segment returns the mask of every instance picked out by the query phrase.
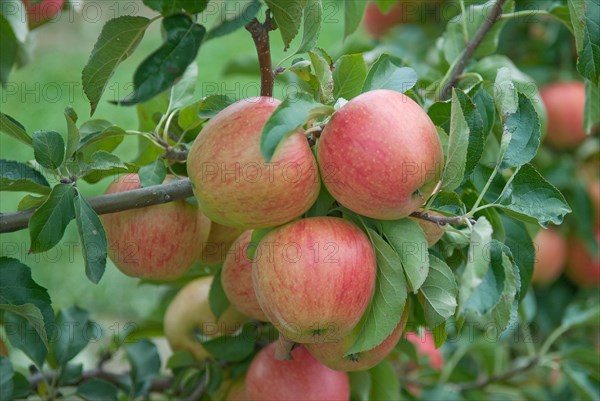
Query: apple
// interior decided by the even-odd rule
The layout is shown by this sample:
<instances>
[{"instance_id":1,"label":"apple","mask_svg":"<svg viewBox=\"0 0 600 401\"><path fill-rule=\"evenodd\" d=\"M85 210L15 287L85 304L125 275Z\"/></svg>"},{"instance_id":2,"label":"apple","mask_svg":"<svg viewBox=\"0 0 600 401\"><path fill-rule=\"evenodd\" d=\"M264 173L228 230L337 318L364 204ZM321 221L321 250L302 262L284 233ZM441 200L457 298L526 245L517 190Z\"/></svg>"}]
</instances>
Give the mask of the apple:
<instances>
[{"instance_id":1,"label":"apple","mask_svg":"<svg viewBox=\"0 0 600 401\"><path fill-rule=\"evenodd\" d=\"M429 331L426 331L423 336L421 336L414 332L406 332L406 340L414 344L417 350L417 355L428 357L430 366L434 369L441 370L443 365L443 357L440 351L435 348L435 344L434 339L432 335Z\"/></svg>"},{"instance_id":2,"label":"apple","mask_svg":"<svg viewBox=\"0 0 600 401\"><path fill-rule=\"evenodd\" d=\"M195 336L195 332L210 338L228 334L234 334L247 319L232 307L228 308L218 320L212 312L209 303L209 291L214 277L210 276L197 279L186 284L177 294L168 306L164 318L164 333L173 351L188 350L199 362L211 356L204 348Z\"/></svg>"},{"instance_id":3,"label":"apple","mask_svg":"<svg viewBox=\"0 0 600 401\"><path fill-rule=\"evenodd\" d=\"M564 269L567 253L567 245L565 240L559 231L553 228L539 231L533 240L536 254L532 279L532 283L536 284L547 285L555 281L560 275Z\"/></svg>"},{"instance_id":4,"label":"apple","mask_svg":"<svg viewBox=\"0 0 600 401\"><path fill-rule=\"evenodd\" d=\"M301 345L293 349L291 353L292 360L275 360L275 349L276 343L271 343L260 351L253 360L247 372L246 383L247 394L251 400L298 400L309 401L313 400L348 401L350 397L350 387L347 373L332 370L319 362Z\"/></svg>"},{"instance_id":5,"label":"apple","mask_svg":"<svg viewBox=\"0 0 600 401\"><path fill-rule=\"evenodd\" d=\"M427 240L428 246L431 247L437 243L445 233L444 227L434 222L429 221L424 219L409 217L414 221L420 226L424 233ZM429 215L441 217L444 215L436 212L428 211Z\"/></svg>"},{"instance_id":6,"label":"apple","mask_svg":"<svg viewBox=\"0 0 600 401\"><path fill-rule=\"evenodd\" d=\"M64 4L64 0L43 0L37 4L32 4L32 0L23 0L23 1L28 19L28 24L30 29L34 29L51 20L59 14Z\"/></svg>"},{"instance_id":7,"label":"apple","mask_svg":"<svg viewBox=\"0 0 600 401\"><path fill-rule=\"evenodd\" d=\"M227 394L226 401L251 401L251 398L249 398L246 388L245 382L243 379L232 384Z\"/></svg>"},{"instance_id":8,"label":"apple","mask_svg":"<svg viewBox=\"0 0 600 401\"><path fill-rule=\"evenodd\" d=\"M253 231L248 230L235 240L228 253L223 264L221 272L221 278L224 290L229 300L234 307L242 313L254 319L262 321L270 321L259 305L254 289L252 279L252 267L253 261L247 257L247 249L251 239Z\"/></svg>"},{"instance_id":9,"label":"apple","mask_svg":"<svg viewBox=\"0 0 600 401\"><path fill-rule=\"evenodd\" d=\"M200 208L207 217L220 224L241 228L261 228L277 226L297 218L309 209L317 198L320 188L316 163L307 139L301 131L294 132L279 145L271 161L267 164L260 150L261 133L265 124L281 101L271 98L261 97L242 100L228 106L206 124L193 144L188 157L188 171Z\"/></svg>"},{"instance_id":10,"label":"apple","mask_svg":"<svg viewBox=\"0 0 600 401\"><path fill-rule=\"evenodd\" d=\"M583 82L556 82L545 86L539 91L547 111L548 121L547 135L545 139L547 143L558 149L571 149L575 147L585 140L587 136L584 130L584 124L583 119L585 103L585 87Z\"/></svg>"},{"instance_id":11,"label":"apple","mask_svg":"<svg viewBox=\"0 0 600 401\"><path fill-rule=\"evenodd\" d=\"M323 130L318 144L317 155L323 181L331 194L342 205L359 214L380 220L393 220L402 218L417 210L433 192L440 179L443 166L443 151L435 126L422 108L410 98L398 92L389 90L375 90L364 93L353 99L336 112Z\"/></svg>"},{"instance_id":12,"label":"apple","mask_svg":"<svg viewBox=\"0 0 600 401\"><path fill-rule=\"evenodd\" d=\"M233 243L244 231L243 229L225 226L214 222L212 222L209 236L200 259L201 263L205 265L215 265L223 262L229 250Z\"/></svg>"},{"instance_id":13,"label":"apple","mask_svg":"<svg viewBox=\"0 0 600 401\"><path fill-rule=\"evenodd\" d=\"M406 23L414 23L422 21L425 17L430 16L433 12L438 19L440 13L429 5L439 3L439 0L421 0L405 1L398 1L385 12L380 9L376 2L369 2L366 7L363 23L365 31L372 37L379 38L383 36L394 27Z\"/></svg>"},{"instance_id":14,"label":"apple","mask_svg":"<svg viewBox=\"0 0 600 401\"><path fill-rule=\"evenodd\" d=\"M348 335L360 320L370 301L374 290L376 274L376 261L374 252L366 235L352 223L337 217L312 217L292 222L265 235L258 245L254 259L252 278L260 306L273 325L290 341L301 343L338 340Z\"/></svg>"},{"instance_id":15,"label":"apple","mask_svg":"<svg viewBox=\"0 0 600 401\"><path fill-rule=\"evenodd\" d=\"M399 323L393 331L381 344L370 350L349 356L345 356L348 351L358 337L360 330L360 326L357 326L350 335L338 341L330 342L324 342L304 344L308 351L318 360L330 368L335 370L344 371L357 371L370 369L378 364L389 355L396 345L401 337L405 328L408 315L408 309L405 310Z\"/></svg>"},{"instance_id":16,"label":"apple","mask_svg":"<svg viewBox=\"0 0 600 401\"><path fill-rule=\"evenodd\" d=\"M108 246L108 255L117 267L126 275L151 280L168 280L178 278L199 260L210 229L210 221L200 213L198 207L183 200L103 215L101 218L106 234ZM109 185L106 194L122 192L141 188L138 174L128 174L121 176ZM170 176L164 182L174 178Z\"/></svg>"},{"instance_id":17,"label":"apple","mask_svg":"<svg viewBox=\"0 0 600 401\"><path fill-rule=\"evenodd\" d=\"M569 242L568 251L568 258L566 274L569 279L580 287L592 287L600 284L600 253L594 256L587 248L581 239L574 238ZM597 228L596 235L596 242L600 248L600 228Z\"/></svg>"}]
</instances>

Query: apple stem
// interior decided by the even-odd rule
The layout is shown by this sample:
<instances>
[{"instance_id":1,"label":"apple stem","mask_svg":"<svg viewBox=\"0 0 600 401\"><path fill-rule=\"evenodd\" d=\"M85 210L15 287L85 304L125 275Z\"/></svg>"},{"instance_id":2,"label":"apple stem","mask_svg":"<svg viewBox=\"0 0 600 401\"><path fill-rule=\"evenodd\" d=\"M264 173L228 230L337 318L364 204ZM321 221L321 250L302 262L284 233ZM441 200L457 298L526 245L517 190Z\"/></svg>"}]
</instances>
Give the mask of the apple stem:
<instances>
[{"instance_id":1,"label":"apple stem","mask_svg":"<svg viewBox=\"0 0 600 401\"><path fill-rule=\"evenodd\" d=\"M273 71L270 47L269 33L272 29L270 9L266 11L265 23L261 23L255 18L246 25L246 29L251 35L257 50L258 58L260 67L261 83L261 96L272 97L273 95L274 81L275 75Z\"/></svg>"},{"instance_id":2,"label":"apple stem","mask_svg":"<svg viewBox=\"0 0 600 401\"><path fill-rule=\"evenodd\" d=\"M284 335L280 334L276 345L275 352L275 360L290 360L292 359L291 355L291 351L295 344L295 343L284 337Z\"/></svg>"},{"instance_id":3,"label":"apple stem","mask_svg":"<svg viewBox=\"0 0 600 401\"><path fill-rule=\"evenodd\" d=\"M425 212L414 212L409 216L416 218L433 222L441 226L444 226L448 224L462 225L466 225L469 223L473 225L476 224L476 220L468 218L465 216L454 216L450 217L433 215L429 213Z\"/></svg>"}]
</instances>

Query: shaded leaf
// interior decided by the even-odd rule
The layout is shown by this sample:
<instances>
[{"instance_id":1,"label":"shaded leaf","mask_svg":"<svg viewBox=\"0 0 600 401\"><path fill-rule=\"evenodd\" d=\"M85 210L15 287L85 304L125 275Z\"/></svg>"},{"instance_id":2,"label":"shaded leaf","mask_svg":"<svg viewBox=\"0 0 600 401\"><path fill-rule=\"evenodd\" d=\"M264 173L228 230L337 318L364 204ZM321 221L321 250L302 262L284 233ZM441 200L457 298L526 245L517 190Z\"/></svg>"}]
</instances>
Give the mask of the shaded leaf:
<instances>
[{"instance_id":1,"label":"shaded leaf","mask_svg":"<svg viewBox=\"0 0 600 401\"><path fill-rule=\"evenodd\" d=\"M82 246L82 254L84 259L86 275L90 281L97 285L105 271L107 254L107 241L105 232L99 217L89 204L79 193L74 199L74 207L76 220L78 231Z\"/></svg>"},{"instance_id":2,"label":"shaded leaf","mask_svg":"<svg viewBox=\"0 0 600 401\"><path fill-rule=\"evenodd\" d=\"M417 81L417 75L416 71L408 67L402 67L402 62L399 58L386 54L382 54L371 67L365 80L362 91L365 92L380 89L388 89L404 93L414 87Z\"/></svg>"},{"instance_id":3,"label":"shaded leaf","mask_svg":"<svg viewBox=\"0 0 600 401\"><path fill-rule=\"evenodd\" d=\"M75 214L73 205L73 201L76 194L75 190L72 185L63 184L59 184L52 189L48 198L33 214L29 222L29 227L31 243L31 252L37 253L49 250L56 245L60 241L69 222L73 219Z\"/></svg>"},{"instance_id":4,"label":"shaded leaf","mask_svg":"<svg viewBox=\"0 0 600 401\"><path fill-rule=\"evenodd\" d=\"M65 144L61 135L54 131L37 131L33 133L32 142L36 161L42 166L49 169L56 169L60 167L64 161L65 151Z\"/></svg>"},{"instance_id":5,"label":"shaded leaf","mask_svg":"<svg viewBox=\"0 0 600 401\"><path fill-rule=\"evenodd\" d=\"M45 177L35 169L26 164L14 161L11 161L0 159L0 191L28 192L40 194L46 194L50 193L51 189Z\"/></svg>"}]
</instances>

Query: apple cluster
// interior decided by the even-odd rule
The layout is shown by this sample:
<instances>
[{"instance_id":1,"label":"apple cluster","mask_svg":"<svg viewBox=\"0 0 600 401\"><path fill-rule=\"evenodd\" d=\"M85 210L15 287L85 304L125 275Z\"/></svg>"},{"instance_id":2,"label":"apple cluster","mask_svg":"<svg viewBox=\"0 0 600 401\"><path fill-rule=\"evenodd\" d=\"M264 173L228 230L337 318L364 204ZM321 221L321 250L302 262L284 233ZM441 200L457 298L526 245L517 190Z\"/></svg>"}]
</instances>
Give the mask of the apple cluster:
<instances>
[{"instance_id":1,"label":"apple cluster","mask_svg":"<svg viewBox=\"0 0 600 401\"><path fill-rule=\"evenodd\" d=\"M271 160L267 163L260 149L262 129L281 102L265 97L241 100L224 109L206 124L190 149L187 166L197 205L183 201L106 215L103 219L109 245L109 256L125 274L152 280L177 279L197 261L222 263L221 282L231 306L217 321L207 300L213 277L200 278L188 283L175 297L165 314L165 333L173 349L187 349L199 360L209 355L192 333L198 330L207 337L234 333L247 318L271 323L288 342L296 343L291 361L279 361L274 358L274 344L260 351L248 371L247 392L251 399L312 399L328 394L328 399L349 399L347 371L370 369L383 360L397 344L406 326L407 310L403 313L396 328L379 346L365 352L348 354L359 334L361 322L374 294L377 277L376 255L368 235L339 211L333 215L305 217L324 186L339 205L338 209L381 220L403 219L419 209L434 191L440 179L443 163L443 151L435 126L422 108L410 98L396 91L376 90L357 96L339 109L324 126L314 153L303 130L299 129L283 139L277 147ZM138 175L125 175L108 187L109 193L139 188L140 182ZM430 244L436 242L444 231L434 223L421 222ZM274 375L285 376L287 385L276 390L263 381ZM222 246L230 246L222 261Z\"/></svg>"}]
</instances>

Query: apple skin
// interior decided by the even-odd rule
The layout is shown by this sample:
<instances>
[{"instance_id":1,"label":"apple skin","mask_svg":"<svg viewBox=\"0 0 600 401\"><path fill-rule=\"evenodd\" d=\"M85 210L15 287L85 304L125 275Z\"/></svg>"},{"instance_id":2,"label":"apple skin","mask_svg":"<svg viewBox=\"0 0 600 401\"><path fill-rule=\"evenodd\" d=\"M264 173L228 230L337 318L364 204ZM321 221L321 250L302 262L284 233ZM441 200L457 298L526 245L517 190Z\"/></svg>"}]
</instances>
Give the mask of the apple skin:
<instances>
[{"instance_id":1,"label":"apple skin","mask_svg":"<svg viewBox=\"0 0 600 401\"><path fill-rule=\"evenodd\" d=\"M261 130L281 101L271 98L261 97L239 101L227 107L205 125L190 150L188 158L188 171L200 208L206 216L217 223L232 227L245 228L261 228L277 226L297 218L309 209L317 198L320 188L316 162L304 133L299 131L292 134L279 145L270 163L266 163L260 150Z\"/></svg>"},{"instance_id":2,"label":"apple skin","mask_svg":"<svg viewBox=\"0 0 600 401\"><path fill-rule=\"evenodd\" d=\"M416 211L433 192L441 176L443 165L443 151L436 129L430 118L416 102L401 93L389 90L375 90L362 94L351 100L335 113L322 132L318 145L317 157L325 185L334 198L344 206L359 214L376 219L391 220L403 218Z\"/></svg>"},{"instance_id":3,"label":"apple skin","mask_svg":"<svg viewBox=\"0 0 600 401\"><path fill-rule=\"evenodd\" d=\"M186 284L177 294L167 308L164 319L164 329L165 335L173 351L188 350L199 362L211 356L211 355L194 336L194 331L199 330L205 335L211 337L235 333L248 319L230 306L217 321L211 310L209 303L209 292L213 277L209 276L197 279Z\"/></svg>"},{"instance_id":4,"label":"apple skin","mask_svg":"<svg viewBox=\"0 0 600 401\"><path fill-rule=\"evenodd\" d=\"M367 236L355 225L340 218L332 217L312 217L290 223L269 233L259 242L255 256L252 277L259 304L266 315L276 328L290 341L301 343L338 340L348 335L360 320L370 301L374 290L376 271L375 255Z\"/></svg>"},{"instance_id":5,"label":"apple skin","mask_svg":"<svg viewBox=\"0 0 600 401\"><path fill-rule=\"evenodd\" d=\"M423 219L410 217L414 221L420 226L424 233L427 240L428 246L431 247L437 243L445 233L445 229L437 223L429 221ZM428 214L435 216L442 217L443 215L435 212L429 211Z\"/></svg>"},{"instance_id":6,"label":"apple skin","mask_svg":"<svg viewBox=\"0 0 600 401\"><path fill-rule=\"evenodd\" d=\"M200 258L201 263L205 265L214 265L222 263L225 259L226 255L233 243L245 230L237 228L225 226L214 222L212 222L209 236Z\"/></svg>"},{"instance_id":7,"label":"apple skin","mask_svg":"<svg viewBox=\"0 0 600 401\"><path fill-rule=\"evenodd\" d=\"M425 331L423 338L418 334L414 332L406 332L406 340L414 344L417 350L417 354L423 356L427 356L429 360L429 363L432 368L437 370L441 370L443 366L443 357L440 351L435 348L434 340L432 335L429 331Z\"/></svg>"},{"instance_id":8,"label":"apple skin","mask_svg":"<svg viewBox=\"0 0 600 401\"><path fill-rule=\"evenodd\" d=\"M554 282L560 276L564 269L567 255L567 245L566 241L558 230L553 228L544 230L540 230L536 235L533 241L536 253L534 268L532 279L532 283L538 285L548 285Z\"/></svg>"},{"instance_id":9,"label":"apple skin","mask_svg":"<svg viewBox=\"0 0 600 401\"><path fill-rule=\"evenodd\" d=\"M568 251L568 261L566 271L567 277L574 283L583 288L592 287L596 286L600 284L600 255L593 256L582 241L578 238L574 238L569 242ZM600 228L597 228L595 237L598 245L600 246Z\"/></svg>"},{"instance_id":10,"label":"apple skin","mask_svg":"<svg viewBox=\"0 0 600 401\"><path fill-rule=\"evenodd\" d=\"M307 344L304 345L312 355L323 364L332 369L342 371L358 371L370 369L378 364L386 358L394 348L403 334L406 325L408 314L408 309L405 309L399 323L390 335L378 346L370 350L348 357L344 356L354 343L360 332L360 327L357 326L350 335L338 341Z\"/></svg>"},{"instance_id":11,"label":"apple skin","mask_svg":"<svg viewBox=\"0 0 600 401\"><path fill-rule=\"evenodd\" d=\"M548 118L548 127L545 141L549 144L558 149L571 149L575 147L585 140L587 136L584 130L584 124L583 119L585 103L585 87L583 82L557 82L545 86L540 90L540 94L546 109Z\"/></svg>"},{"instance_id":12,"label":"apple skin","mask_svg":"<svg viewBox=\"0 0 600 401\"><path fill-rule=\"evenodd\" d=\"M292 360L275 360L275 349L276 343L271 343L260 351L256 356L249 367L246 378L246 389L250 399L255 401L280 400L295 401L299 400L308 401L326 400L331 401L348 401L350 397L350 387L347 373L333 370L318 362L301 344L291 351Z\"/></svg>"},{"instance_id":13,"label":"apple skin","mask_svg":"<svg viewBox=\"0 0 600 401\"><path fill-rule=\"evenodd\" d=\"M260 321L269 321L268 317L264 313L259 305L253 285L252 278L252 269L253 261L248 258L247 253L247 249L252 237L253 230L248 230L235 240L228 252L222 267L221 276L223 287L228 299L235 308L247 316Z\"/></svg>"},{"instance_id":14,"label":"apple skin","mask_svg":"<svg viewBox=\"0 0 600 401\"><path fill-rule=\"evenodd\" d=\"M101 219L106 233L109 257L122 272L129 276L152 280L169 280L178 278L199 260L210 230L210 221L201 213L197 207L183 200L103 215ZM133 190L141 187L139 177L136 173L121 176L110 184L106 192L108 194ZM169 176L165 182L173 178Z\"/></svg>"},{"instance_id":15,"label":"apple skin","mask_svg":"<svg viewBox=\"0 0 600 401\"><path fill-rule=\"evenodd\" d=\"M32 5L30 0L23 0L28 18L28 23L29 29L34 29L42 25L46 22L53 19L57 15L59 14L64 4L65 0L43 0L38 4Z\"/></svg>"}]
</instances>

